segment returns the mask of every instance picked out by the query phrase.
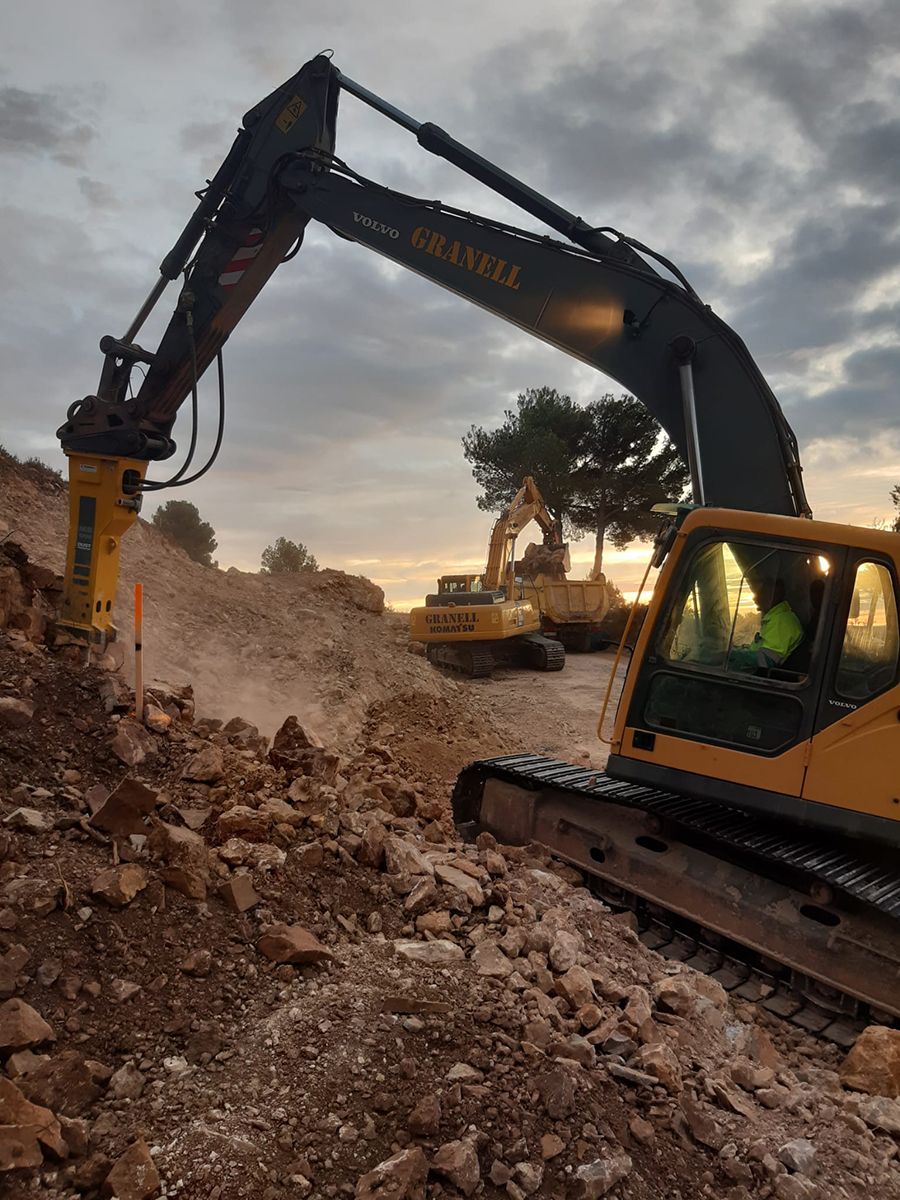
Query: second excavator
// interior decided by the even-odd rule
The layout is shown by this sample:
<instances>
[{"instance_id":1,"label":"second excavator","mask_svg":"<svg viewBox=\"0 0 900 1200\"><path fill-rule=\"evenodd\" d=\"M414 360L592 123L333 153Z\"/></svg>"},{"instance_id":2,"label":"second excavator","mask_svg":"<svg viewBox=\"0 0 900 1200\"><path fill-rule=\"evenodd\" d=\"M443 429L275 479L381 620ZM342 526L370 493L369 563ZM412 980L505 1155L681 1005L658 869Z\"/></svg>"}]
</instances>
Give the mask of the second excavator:
<instances>
[{"instance_id":1,"label":"second excavator","mask_svg":"<svg viewBox=\"0 0 900 1200\"><path fill-rule=\"evenodd\" d=\"M498 663L525 666L544 671L559 671L565 666L565 650L561 643L542 634L540 610L526 593L523 581L516 573L515 548L518 535L534 519L555 536L556 527L532 478L527 477L515 496L493 524L486 567L481 577L442 576L438 581L438 593L427 595L425 606L410 611L410 639L424 643L429 662L453 668L475 677L489 675ZM467 582L469 590L460 589Z\"/></svg>"},{"instance_id":2,"label":"second excavator","mask_svg":"<svg viewBox=\"0 0 900 1200\"><path fill-rule=\"evenodd\" d=\"M675 263L640 242L569 212L428 123L419 122L344 75L323 54L248 112L234 144L160 268L160 278L122 337L105 337L99 389L71 406L58 435L70 463L70 531L62 625L90 642L111 636L120 539L138 514L149 464L172 456L175 414L190 395L195 416L198 379L217 359L221 441L224 410L223 344L278 266L296 254L310 220L421 275L605 373L642 401L690 464L693 500L664 522L652 558L661 571L624 682L604 773L521 753L473 765L461 774L454 796L455 818L466 836L487 829L506 841L538 840L583 869L607 898L633 909L647 936L714 974L724 984L837 1039L844 1036L846 1017L900 1018L900 720L900 535L813 520L805 497L796 440L775 397L742 340L700 298ZM393 190L363 177L334 153L338 96L350 93L414 135L419 143L520 207L562 239ZM156 350L141 347L136 338L169 282L183 277L174 311ZM200 475L185 463L163 485L185 483ZM132 397L130 379L139 363L147 374Z\"/></svg>"},{"instance_id":3,"label":"second excavator","mask_svg":"<svg viewBox=\"0 0 900 1200\"><path fill-rule=\"evenodd\" d=\"M437 592L427 596L425 605L410 611L410 638L425 645L429 661L475 676L488 676L499 662L553 672L564 668L566 646L574 641L579 648L601 622L608 608L608 594L604 578L571 582L564 576L570 567L568 546L564 543L559 522L551 514L533 478L529 475L492 527L486 567L481 575L444 575L439 578ZM529 546L522 561L516 561L516 540L533 520L542 529L543 547Z\"/></svg>"}]
</instances>

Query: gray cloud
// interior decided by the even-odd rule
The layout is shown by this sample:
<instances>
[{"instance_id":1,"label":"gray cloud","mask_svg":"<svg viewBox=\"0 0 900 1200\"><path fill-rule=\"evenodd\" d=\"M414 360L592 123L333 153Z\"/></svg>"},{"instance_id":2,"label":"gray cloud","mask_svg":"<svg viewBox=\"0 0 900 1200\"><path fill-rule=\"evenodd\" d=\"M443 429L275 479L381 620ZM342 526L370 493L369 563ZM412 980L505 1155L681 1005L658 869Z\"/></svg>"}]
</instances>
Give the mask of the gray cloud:
<instances>
[{"instance_id":1,"label":"gray cloud","mask_svg":"<svg viewBox=\"0 0 900 1200\"><path fill-rule=\"evenodd\" d=\"M531 34L516 45L523 83L514 90L496 73L488 78L490 124L480 135L489 155L519 174L530 149L539 148L529 178L584 217L616 225L668 254L745 338L803 433L821 437L831 421L835 432L865 438L865 426L845 419L855 388L867 417L886 431L900 426L896 387L884 371L856 378L879 351L866 348L876 328L896 343L896 306L881 298L900 262L900 208L895 197L900 158L899 81L893 66L900 42L895 6L885 0L820 9L791 3L771 9L748 38L734 23L715 20L717 6L688 5L675 29L660 11L616 25L622 7L611 4L602 29L589 21L573 33L565 63L552 72L542 69L542 38ZM830 387L820 378L826 359L833 374Z\"/></svg>"},{"instance_id":2,"label":"gray cloud","mask_svg":"<svg viewBox=\"0 0 900 1200\"><path fill-rule=\"evenodd\" d=\"M832 166L840 171L845 181L881 189L896 190L900 180L900 120L888 112L885 105L867 101L849 107L844 116L843 128L836 137L832 154Z\"/></svg>"},{"instance_id":3,"label":"gray cloud","mask_svg":"<svg viewBox=\"0 0 900 1200\"><path fill-rule=\"evenodd\" d=\"M76 64L61 32L50 37L22 15L39 69L8 59L0 93L0 151L22 160L0 222L11 234L0 270L0 287L18 300L0 333L5 438L29 452L51 446L66 405L97 383L100 334L123 332L195 202L193 192L217 167L245 111L324 45L333 44L338 67L420 119L430 120L588 220L616 226L667 253L748 342L810 451L810 491L832 512L860 521L881 500L900 457L896 275L900 265L898 81L889 61L900 45L888 0L815 6L798 0L725 12L715 0L686 0L677 13L620 0L571 0L563 22L530 0L490 5L464 0L445 12L409 5L393 22L350 0L338 19L309 17L296 36L296 5L276 0L254 13L252 31L237 0L218 0L215 23L197 8L168 17L90 0L100 32ZM230 422L220 463L190 494L217 528L224 555L254 565L261 547L280 533L305 540L322 561L381 559L367 570L408 580L396 593L412 598L424 573L483 553L487 530L458 441L470 423L496 423L521 389L545 382L585 399L609 386L597 373L420 279L318 229L276 275L226 346ZM534 228L530 218L415 145L415 139L346 96L341 101L337 149L352 167L390 186ZM90 77L106 80L102 139L92 135L92 106L73 104ZM150 347L174 301L174 288L140 340ZM214 384L203 383L205 445L213 433ZM79 155L79 177L58 169ZM187 445L185 412L175 433Z\"/></svg>"},{"instance_id":4,"label":"gray cloud","mask_svg":"<svg viewBox=\"0 0 900 1200\"><path fill-rule=\"evenodd\" d=\"M86 175L78 176L77 183L79 190L93 209L111 209L117 207L118 202L114 191L105 181L94 179Z\"/></svg>"},{"instance_id":5,"label":"gray cloud","mask_svg":"<svg viewBox=\"0 0 900 1200\"><path fill-rule=\"evenodd\" d=\"M891 0L858 0L852 4L835 4L828 6L777 5L759 36L736 57L762 90L781 101L787 113L794 116L811 142L828 142L835 106L851 105L866 92L881 69L888 69L899 40L896 4Z\"/></svg>"},{"instance_id":6,"label":"gray cloud","mask_svg":"<svg viewBox=\"0 0 900 1200\"><path fill-rule=\"evenodd\" d=\"M223 157L233 140L238 127L237 121L232 122L217 120L215 121L192 121L183 126L179 133L179 143L181 148L189 153L198 152L205 154L221 150Z\"/></svg>"},{"instance_id":7,"label":"gray cloud","mask_svg":"<svg viewBox=\"0 0 900 1200\"><path fill-rule=\"evenodd\" d=\"M845 382L816 396L798 408L798 427L809 439L839 437L865 443L874 436L880 437L882 449L889 447L900 449L900 345L871 347L848 355L843 364Z\"/></svg>"},{"instance_id":8,"label":"gray cloud","mask_svg":"<svg viewBox=\"0 0 900 1200\"><path fill-rule=\"evenodd\" d=\"M758 277L734 293L737 326L759 347L771 354L809 352L842 342L868 323L859 303L880 278L900 264L900 206L895 201L878 204L849 205L801 220L773 253L774 263Z\"/></svg>"},{"instance_id":9,"label":"gray cloud","mask_svg":"<svg viewBox=\"0 0 900 1200\"><path fill-rule=\"evenodd\" d=\"M74 117L60 95L52 91L31 91L13 86L5 86L0 89L0 153L14 155L47 155L63 165L76 166L81 164L86 149L96 134L91 125Z\"/></svg>"}]
</instances>

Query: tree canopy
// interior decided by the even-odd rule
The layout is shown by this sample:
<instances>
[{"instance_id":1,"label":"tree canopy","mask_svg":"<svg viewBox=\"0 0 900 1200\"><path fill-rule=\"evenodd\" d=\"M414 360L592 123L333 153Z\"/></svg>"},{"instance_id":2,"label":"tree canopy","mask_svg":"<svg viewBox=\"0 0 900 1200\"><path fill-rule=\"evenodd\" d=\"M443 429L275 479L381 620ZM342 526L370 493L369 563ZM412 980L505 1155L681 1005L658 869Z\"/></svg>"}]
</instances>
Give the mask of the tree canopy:
<instances>
[{"instance_id":1,"label":"tree canopy","mask_svg":"<svg viewBox=\"0 0 900 1200\"><path fill-rule=\"evenodd\" d=\"M205 566L214 566L212 555L218 545L212 525L201 519L199 511L192 502L181 500L171 500L157 508L150 522L167 537L184 549L191 559Z\"/></svg>"},{"instance_id":2,"label":"tree canopy","mask_svg":"<svg viewBox=\"0 0 900 1200\"><path fill-rule=\"evenodd\" d=\"M890 495L895 507L899 511L893 522L891 527L894 532L900 532L900 483L891 490Z\"/></svg>"},{"instance_id":3,"label":"tree canopy","mask_svg":"<svg viewBox=\"0 0 900 1200\"><path fill-rule=\"evenodd\" d=\"M275 542L263 551L261 561L261 573L279 575L297 573L307 570L318 570L318 562L303 543L295 542L280 536Z\"/></svg>"},{"instance_id":4,"label":"tree canopy","mask_svg":"<svg viewBox=\"0 0 900 1200\"><path fill-rule=\"evenodd\" d=\"M578 531L596 536L594 572L600 572L605 539L620 549L635 539L653 535L660 518L651 512L653 505L681 498L689 480L689 473L678 452L669 440L663 437L658 423L638 400L631 396L607 394L585 407L591 424L585 455L580 465L570 519Z\"/></svg>"},{"instance_id":5,"label":"tree canopy","mask_svg":"<svg viewBox=\"0 0 900 1200\"><path fill-rule=\"evenodd\" d=\"M583 407L550 387L530 388L518 396L516 411L506 410L503 423L496 431L472 426L463 439L463 450L483 491L477 502L482 509L498 511L508 502L526 475L534 476L547 505L569 536L592 533L596 540L595 574L601 570L603 549L607 540L617 547L654 532L658 519L649 512L654 504L681 498L688 481L687 468L650 413L632 396L606 394Z\"/></svg>"},{"instance_id":6,"label":"tree canopy","mask_svg":"<svg viewBox=\"0 0 900 1200\"><path fill-rule=\"evenodd\" d=\"M487 430L473 425L463 439L464 456L472 465L473 475L483 491L477 502L480 509L495 512L507 505L527 474L534 477L552 514L564 523L574 502L578 466L585 453L590 424L582 407L550 387L538 387L519 394L516 411L506 410L504 423L496 430Z\"/></svg>"}]
</instances>

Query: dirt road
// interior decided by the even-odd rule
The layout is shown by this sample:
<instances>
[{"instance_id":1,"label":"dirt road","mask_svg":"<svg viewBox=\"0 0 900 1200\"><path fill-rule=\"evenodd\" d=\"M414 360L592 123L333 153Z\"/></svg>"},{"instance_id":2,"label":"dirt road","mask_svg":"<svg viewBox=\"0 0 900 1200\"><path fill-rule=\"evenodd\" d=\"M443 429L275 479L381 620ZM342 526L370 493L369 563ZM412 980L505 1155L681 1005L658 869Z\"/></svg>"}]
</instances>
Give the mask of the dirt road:
<instances>
[{"instance_id":1,"label":"dirt road","mask_svg":"<svg viewBox=\"0 0 900 1200\"><path fill-rule=\"evenodd\" d=\"M497 669L491 679L466 681L466 686L477 690L477 695L489 702L498 726L509 730L515 744L510 746L510 751L525 750L599 767L606 762L607 749L597 738L597 722L615 653L611 650L589 654L569 654L563 672L545 673L516 669ZM605 727L608 736L621 687L625 664L621 663Z\"/></svg>"}]
</instances>

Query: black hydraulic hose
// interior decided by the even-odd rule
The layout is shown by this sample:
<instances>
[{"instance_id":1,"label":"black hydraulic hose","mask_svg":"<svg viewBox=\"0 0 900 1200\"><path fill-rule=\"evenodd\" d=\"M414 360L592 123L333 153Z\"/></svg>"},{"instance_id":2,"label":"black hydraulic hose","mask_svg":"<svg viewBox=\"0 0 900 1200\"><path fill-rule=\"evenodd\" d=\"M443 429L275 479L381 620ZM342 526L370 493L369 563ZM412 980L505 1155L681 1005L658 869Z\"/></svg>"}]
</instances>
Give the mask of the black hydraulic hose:
<instances>
[{"instance_id":1,"label":"black hydraulic hose","mask_svg":"<svg viewBox=\"0 0 900 1200\"><path fill-rule=\"evenodd\" d=\"M193 483L209 471L217 459L223 440L225 425L225 395L224 368L221 348L217 353L217 366L219 397L219 414L217 435L214 446L209 458L204 466L189 477L179 479L177 483L170 482L159 485L154 490L171 486L183 486Z\"/></svg>"},{"instance_id":2,"label":"black hydraulic hose","mask_svg":"<svg viewBox=\"0 0 900 1200\"><path fill-rule=\"evenodd\" d=\"M188 453L183 463L176 473L167 481L145 481L142 485L142 491L162 490L179 484L192 461L197 444L199 421L198 377L196 353L192 313L188 311L186 316L189 335L192 371L192 386L191 390L192 408L192 421L191 438Z\"/></svg>"},{"instance_id":3,"label":"black hydraulic hose","mask_svg":"<svg viewBox=\"0 0 900 1200\"><path fill-rule=\"evenodd\" d=\"M294 245L281 261L284 264L292 260L298 253L303 243L305 229L298 236Z\"/></svg>"}]
</instances>

